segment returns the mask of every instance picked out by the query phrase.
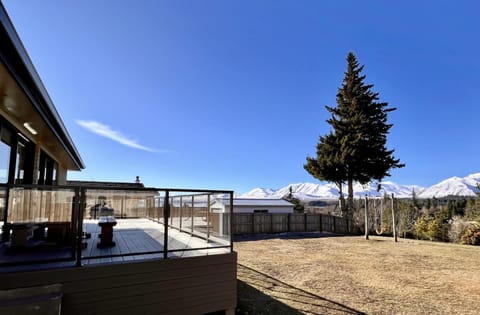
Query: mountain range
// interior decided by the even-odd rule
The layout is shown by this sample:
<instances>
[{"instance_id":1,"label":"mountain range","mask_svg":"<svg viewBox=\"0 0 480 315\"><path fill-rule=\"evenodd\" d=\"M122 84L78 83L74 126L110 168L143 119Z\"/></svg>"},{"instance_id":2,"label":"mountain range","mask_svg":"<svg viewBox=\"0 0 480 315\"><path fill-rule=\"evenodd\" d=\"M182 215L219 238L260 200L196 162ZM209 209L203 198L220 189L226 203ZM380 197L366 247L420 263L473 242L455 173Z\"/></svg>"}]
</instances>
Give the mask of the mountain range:
<instances>
[{"instance_id":1,"label":"mountain range","mask_svg":"<svg viewBox=\"0 0 480 315\"><path fill-rule=\"evenodd\" d=\"M394 195L399 198L411 198L414 191L417 198L441 198L449 196L456 196L475 197L479 191L478 186L480 184L480 173L475 173L462 178L456 176L444 180L430 187L423 187L415 185L402 185L389 181L381 182L381 190L377 192L377 184L375 183L364 185L357 183L354 184L354 197L358 198L366 196L377 197L383 196L385 193ZM339 195L338 187L332 183L321 184L309 183L308 182L291 184L276 190L268 188L257 188L236 197L241 198L282 198L288 195L291 189L293 197L303 200L326 199L338 199ZM342 191L346 197L347 186L345 184Z\"/></svg>"}]
</instances>

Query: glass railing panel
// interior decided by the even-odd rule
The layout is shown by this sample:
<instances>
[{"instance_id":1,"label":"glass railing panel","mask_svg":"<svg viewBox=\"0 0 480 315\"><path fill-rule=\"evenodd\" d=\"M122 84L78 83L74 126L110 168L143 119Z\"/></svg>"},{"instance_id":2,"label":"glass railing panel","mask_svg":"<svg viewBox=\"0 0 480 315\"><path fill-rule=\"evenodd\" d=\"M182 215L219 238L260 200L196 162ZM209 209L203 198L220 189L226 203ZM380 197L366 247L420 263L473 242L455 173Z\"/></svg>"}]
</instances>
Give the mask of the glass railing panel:
<instances>
[{"instance_id":1,"label":"glass railing panel","mask_svg":"<svg viewBox=\"0 0 480 315\"><path fill-rule=\"evenodd\" d=\"M181 192L170 192L170 204L169 233L168 250L171 256L207 255L213 253L215 249L223 249L221 252L229 251L230 241L230 224L228 212L230 203L229 195L221 192L187 192L183 191ZM218 208L221 202L226 203L228 207Z\"/></svg>"},{"instance_id":2,"label":"glass railing panel","mask_svg":"<svg viewBox=\"0 0 480 315\"><path fill-rule=\"evenodd\" d=\"M74 265L102 263L171 257L184 257L194 255L207 255L219 252L229 252L231 248L231 239L229 206L232 193L213 191L162 189L114 189L110 187L83 187L80 185L49 188L38 186L9 188L8 193L0 194L0 211L2 211L2 197L7 206L3 213L2 245L0 243L0 264L21 261L31 263L44 260L75 259ZM11 248L24 254L27 247L29 253L22 258L18 255L14 257L5 255ZM35 247L35 258L31 249Z\"/></svg>"},{"instance_id":3,"label":"glass railing panel","mask_svg":"<svg viewBox=\"0 0 480 315\"><path fill-rule=\"evenodd\" d=\"M144 191L136 190L100 189L88 189L86 192L86 206L84 214L84 218L89 219L97 219L102 216L113 216L117 218L145 218L155 214L150 211L154 206L154 200L159 195L154 191L148 190Z\"/></svg>"},{"instance_id":4,"label":"glass railing panel","mask_svg":"<svg viewBox=\"0 0 480 315\"><path fill-rule=\"evenodd\" d=\"M0 255L0 264L10 264L41 261L69 260L74 259L74 249L76 236L75 200L75 193L74 189L52 188L37 188L18 187L9 189L7 204L8 210L2 229L2 245Z\"/></svg>"},{"instance_id":5,"label":"glass railing panel","mask_svg":"<svg viewBox=\"0 0 480 315\"><path fill-rule=\"evenodd\" d=\"M85 239L81 256L83 261L90 263L99 263L135 260L139 259L163 257L163 224L163 212L164 192L148 189L104 189L94 188L85 189L85 199L84 218L82 226Z\"/></svg>"}]
</instances>

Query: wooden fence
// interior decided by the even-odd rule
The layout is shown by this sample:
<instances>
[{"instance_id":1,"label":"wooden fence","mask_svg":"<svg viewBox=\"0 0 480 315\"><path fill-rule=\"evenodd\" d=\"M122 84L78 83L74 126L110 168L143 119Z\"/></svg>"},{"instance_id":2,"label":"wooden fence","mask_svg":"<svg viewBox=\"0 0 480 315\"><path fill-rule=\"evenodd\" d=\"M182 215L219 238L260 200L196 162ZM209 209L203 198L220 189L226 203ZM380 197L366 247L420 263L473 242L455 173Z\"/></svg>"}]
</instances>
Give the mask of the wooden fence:
<instances>
[{"instance_id":1,"label":"wooden fence","mask_svg":"<svg viewBox=\"0 0 480 315\"><path fill-rule=\"evenodd\" d=\"M322 214L293 213L289 214L275 213L235 213L233 216L233 234L247 234L270 233L295 232L330 232L344 234L350 233L349 232L347 219L339 217Z\"/></svg>"}]
</instances>

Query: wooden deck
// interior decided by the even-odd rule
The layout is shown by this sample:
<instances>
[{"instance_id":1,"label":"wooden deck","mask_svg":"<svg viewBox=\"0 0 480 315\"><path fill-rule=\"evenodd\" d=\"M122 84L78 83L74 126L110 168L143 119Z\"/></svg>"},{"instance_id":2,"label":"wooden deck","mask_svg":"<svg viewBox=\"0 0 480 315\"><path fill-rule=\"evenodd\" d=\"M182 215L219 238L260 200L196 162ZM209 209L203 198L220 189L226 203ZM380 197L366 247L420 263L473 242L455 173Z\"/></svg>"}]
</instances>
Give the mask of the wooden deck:
<instances>
[{"instance_id":1,"label":"wooden deck","mask_svg":"<svg viewBox=\"0 0 480 315\"><path fill-rule=\"evenodd\" d=\"M164 226L158 223L148 219L118 219L117 224L114 228L113 240L117 245L105 248L98 248L100 229L98 225L98 220L85 220L83 229L86 233L90 233L91 237L85 240L87 243L87 248L82 251L82 259L85 264L140 260L156 258L163 258L164 242ZM208 255L226 253L230 252L230 248L214 248L221 246L228 246L230 242L213 237L209 237L209 243L205 240L177 230L169 228L168 251L174 250L176 251L167 253L169 258L177 258ZM117 257L101 258L90 259L89 257L108 256L111 255L126 255ZM142 254L156 251L163 252L152 254ZM195 248L208 248L208 249L195 250ZM137 255L131 255L135 253L140 253Z\"/></svg>"},{"instance_id":2,"label":"wooden deck","mask_svg":"<svg viewBox=\"0 0 480 315\"><path fill-rule=\"evenodd\" d=\"M97 220L84 220L83 230L92 236L83 240L86 244L86 248L82 250L82 265L137 261L149 259L162 259L164 247L164 225L145 218L141 219L118 219L113 231L113 240L117 245L98 249L97 245L100 241L99 235L101 230ZM9 266L0 267L0 272L9 272L21 270L28 270L32 268L37 269L75 266L71 247L46 246L45 245L12 251L5 246L0 249L0 263L7 263L11 265L17 262L40 261L55 259L63 259L67 261L44 264ZM215 248L222 246L229 246L230 242L210 235L208 242L204 239L170 228L168 242L168 258L179 258L229 253L231 248Z\"/></svg>"}]
</instances>

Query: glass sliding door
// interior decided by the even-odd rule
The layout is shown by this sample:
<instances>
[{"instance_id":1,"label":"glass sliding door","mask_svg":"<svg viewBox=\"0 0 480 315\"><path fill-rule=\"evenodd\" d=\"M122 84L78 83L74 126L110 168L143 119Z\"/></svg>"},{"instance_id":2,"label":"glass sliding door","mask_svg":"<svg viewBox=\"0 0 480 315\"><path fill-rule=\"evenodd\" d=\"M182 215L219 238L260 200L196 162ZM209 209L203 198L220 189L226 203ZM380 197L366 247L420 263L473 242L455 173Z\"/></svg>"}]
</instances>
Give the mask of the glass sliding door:
<instances>
[{"instance_id":1,"label":"glass sliding door","mask_svg":"<svg viewBox=\"0 0 480 315\"><path fill-rule=\"evenodd\" d=\"M0 183L8 183L9 178L9 174L11 154L11 132L5 128L1 128L0 131Z\"/></svg>"},{"instance_id":2,"label":"glass sliding door","mask_svg":"<svg viewBox=\"0 0 480 315\"><path fill-rule=\"evenodd\" d=\"M25 173L26 148L24 143L18 142L17 149L16 159L15 172L15 184L20 184L24 183Z\"/></svg>"}]
</instances>

